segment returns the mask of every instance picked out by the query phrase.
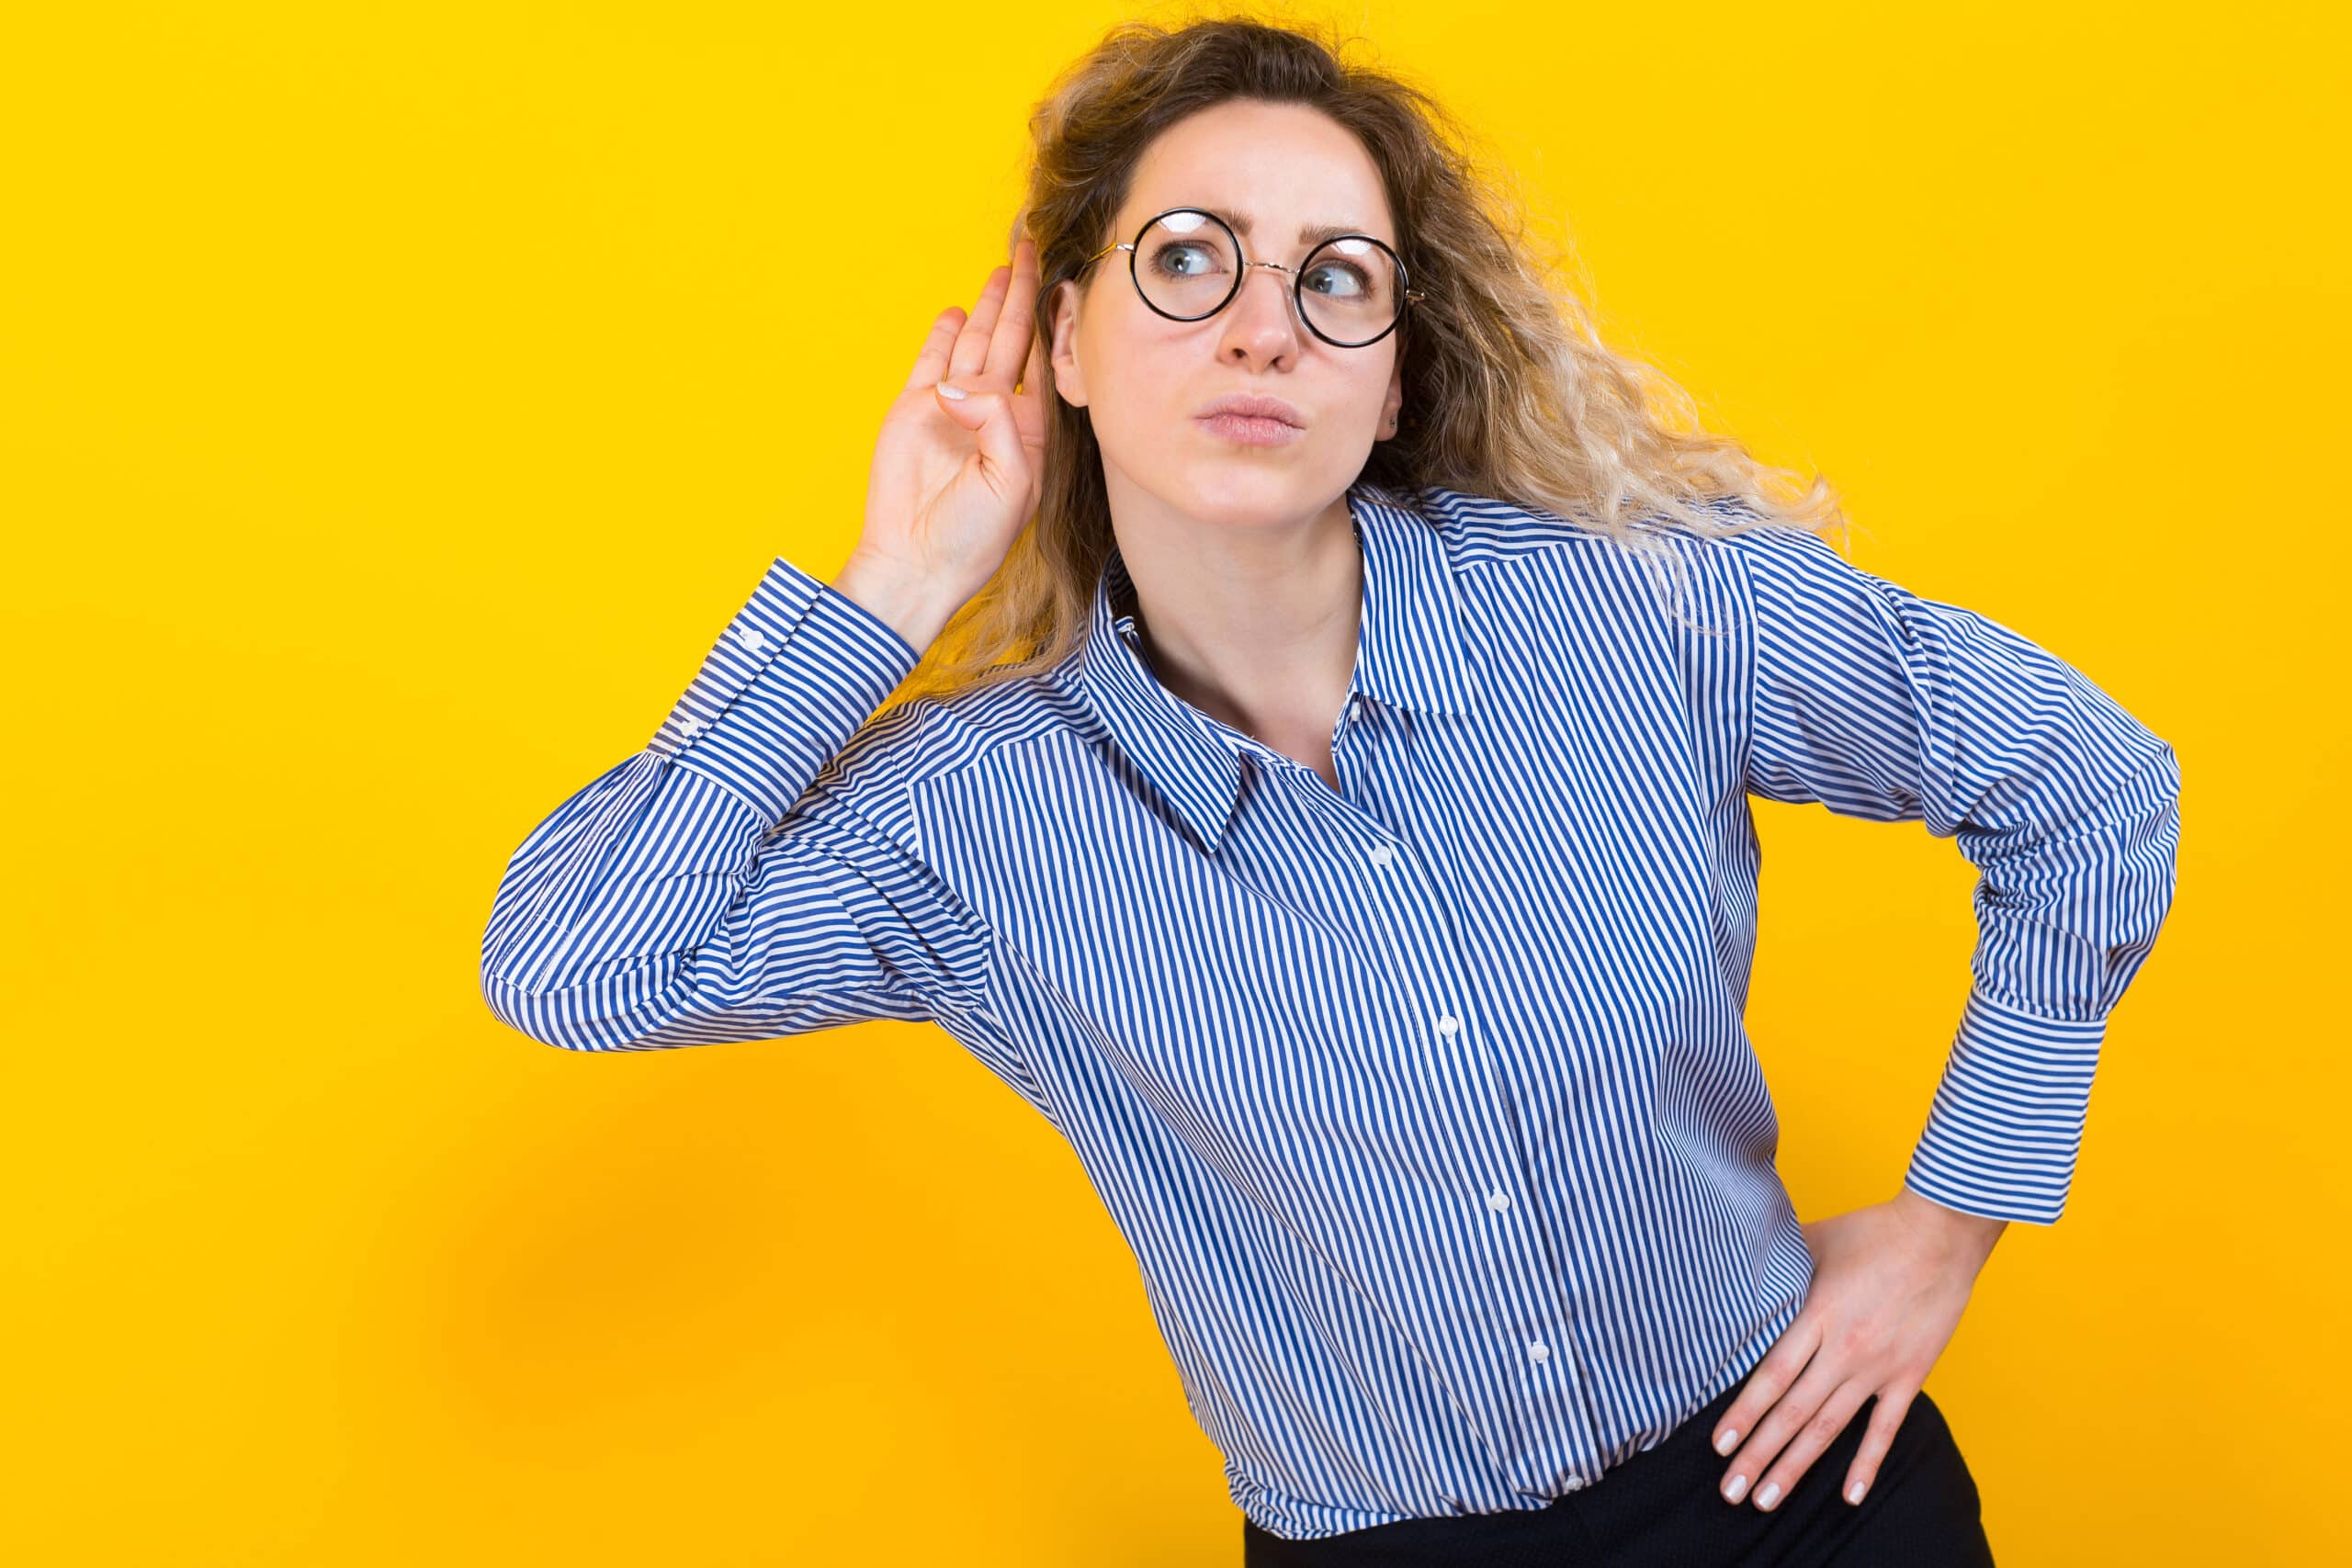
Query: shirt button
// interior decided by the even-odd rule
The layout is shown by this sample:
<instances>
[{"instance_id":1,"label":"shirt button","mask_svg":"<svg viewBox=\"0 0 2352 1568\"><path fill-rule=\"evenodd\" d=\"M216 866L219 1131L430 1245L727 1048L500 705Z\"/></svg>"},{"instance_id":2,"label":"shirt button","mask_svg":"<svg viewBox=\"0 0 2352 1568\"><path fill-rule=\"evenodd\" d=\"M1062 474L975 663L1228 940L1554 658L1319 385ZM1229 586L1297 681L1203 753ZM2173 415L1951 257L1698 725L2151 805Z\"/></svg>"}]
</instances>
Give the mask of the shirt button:
<instances>
[{"instance_id":1,"label":"shirt button","mask_svg":"<svg viewBox=\"0 0 2352 1568\"><path fill-rule=\"evenodd\" d=\"M681 732L686 737L691 738L699 734L705 726L703 721L695 717L688 717L681 724Z\"/></svg>"},{"instance_id":2,"label":"shirt button","mask_svg":"<svg viewBox=\"0 0 2352 1568\"><path fill-rule=\"evenodd\" d=\"M1351 697L1348 706L1348 716L1352 720L1360 720L1363 716L1363 705L1360 697Z\"/></svg>"},{"instance_id":3,"label":"shirt button","mask_svg":"<svg viewBox=\"0 0 2352 1568\"><path fill-rule=\"evenodd\" d=\"M1450 1036L1457 1032L1461 1026L1460 1021L1455 1017L1450 1015L1439 1018L1435 1026L1441 1034Z\"/></svg>"},{"instance_id":4,"label":"shirt button","mask_svg":"<svg viewBox=\"0 0 2352 1568\"><path fill-rule=\"evenodd\" d=\"M1539 1363L1547 1360L1551 1353L1546 1346L1541 1342L1534 1342L1529 1346L1528 1352L1532 1359Z\"/></svg>"},{"instance_id":5,"label":"shirt button","mask_svg":"<svg viewBox=\"0 0 2352 1568\"><path fill-rule=\"evenodd\" d=\"M1487 1200L1487 1205L1491 1210L1498 1213L1509 1209L1511 1200L1507 1192L1498 1189L1488 1195Z\"/></svg>"},{"instance_id":6,"label":"shirt button","mask_svg":"<svg viewBox=\"0 0 2352 1568\"><path fill-rule=\"evenodd\" d=\"M762 631L756 626L746 626L737 633L738 639L746 649L756 652L763 646L765 638Z\"/></svg>"},{"instance_id":7,"label":"shirt button","mask_svg":"<svg viewBox=\"0 0 2352 1568\"><path fill-rule=\"evenodd\" d=\"M1384 843L1373 846L1369 857L1374 865L1386 866L1394 859L1395 852L1392 846Z\"/></svg>"}]
</instances>

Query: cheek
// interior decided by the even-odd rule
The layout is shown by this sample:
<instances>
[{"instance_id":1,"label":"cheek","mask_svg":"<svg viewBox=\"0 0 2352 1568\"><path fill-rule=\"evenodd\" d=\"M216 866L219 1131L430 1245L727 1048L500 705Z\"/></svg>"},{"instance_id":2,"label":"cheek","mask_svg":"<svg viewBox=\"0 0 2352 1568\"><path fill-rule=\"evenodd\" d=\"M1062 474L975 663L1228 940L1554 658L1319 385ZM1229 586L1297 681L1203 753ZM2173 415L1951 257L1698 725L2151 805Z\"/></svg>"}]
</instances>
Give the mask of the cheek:
<instances>
[{"instance_id":1,"label":"cheek","mask_svg":"<svg viewBox=\"0 0 2352 1568\"><path fill-rule=\"evenodd\" d=\"M1087 381L1092 426L1105 451L1127 468L1170 459L1172 448L1186 434L1188 379L1178 365L1182 349L1150 330L1108 325L1088 358Z\"/></svg>"}]
</instances>

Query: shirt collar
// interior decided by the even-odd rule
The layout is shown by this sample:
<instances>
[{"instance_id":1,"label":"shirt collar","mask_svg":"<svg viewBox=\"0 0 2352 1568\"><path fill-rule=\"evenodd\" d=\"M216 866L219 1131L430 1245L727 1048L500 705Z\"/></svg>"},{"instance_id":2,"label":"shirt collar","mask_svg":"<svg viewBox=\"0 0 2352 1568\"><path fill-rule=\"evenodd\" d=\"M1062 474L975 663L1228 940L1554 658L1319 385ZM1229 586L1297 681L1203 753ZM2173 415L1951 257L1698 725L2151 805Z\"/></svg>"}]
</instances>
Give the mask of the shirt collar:
<instances>
[{"instance_id":1,"label":"shirt collar","mask_svg":"<svg viewBox=\"0 0 2352 1568\"><path fill-rule=\"evenodd\" d=\"M1464 660L1464 619L1447 554L1435 524L1381 487L1359 482L1346 495L1363 564L1363 596L1350 692L1383 705L1427 713L1463 715L1475 706ZM1139 651L1129 578L1115 542L1096 583L1088 634L1078 659L1078 675L1091 706L1117 744L1176 810L1204 850L1216 853L1241 790L1244 750L1231 731L1162 687Z\"/></svg>"}]
</instances>

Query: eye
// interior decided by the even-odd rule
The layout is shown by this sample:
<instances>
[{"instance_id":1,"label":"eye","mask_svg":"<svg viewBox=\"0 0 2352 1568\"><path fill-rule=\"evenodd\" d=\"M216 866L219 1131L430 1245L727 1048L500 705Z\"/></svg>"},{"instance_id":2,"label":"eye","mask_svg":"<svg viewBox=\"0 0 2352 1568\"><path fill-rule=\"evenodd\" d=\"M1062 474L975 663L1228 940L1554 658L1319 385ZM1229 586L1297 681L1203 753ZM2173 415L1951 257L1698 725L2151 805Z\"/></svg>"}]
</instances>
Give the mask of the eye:
<instances>
[{"instance_id":1,"label":"eye","mask_svg":"<svg viewBox=\"0 0 2352 1568\"><path fill-rule=\"evenodd\" d=\"M1306 275L1304 286L1311 291L1340 299L1358 299L1369 294L1373 287L1371 276L1366 270L1351 263L1334 261L1320 263Z\"/></svg>"},{"instance_id":2,"label":"eye","mask_svg":"<svg viewBox=\"0 0 2352 1568\"><path fill-rule=\"evenodd\" d=\"M1164 242L1155 247L1150 255L1149 265L1157 274L1172 278L1198 277L1217 269L1221 260L1219 247L1208 242Z\"/></svg>"}]
</instances>

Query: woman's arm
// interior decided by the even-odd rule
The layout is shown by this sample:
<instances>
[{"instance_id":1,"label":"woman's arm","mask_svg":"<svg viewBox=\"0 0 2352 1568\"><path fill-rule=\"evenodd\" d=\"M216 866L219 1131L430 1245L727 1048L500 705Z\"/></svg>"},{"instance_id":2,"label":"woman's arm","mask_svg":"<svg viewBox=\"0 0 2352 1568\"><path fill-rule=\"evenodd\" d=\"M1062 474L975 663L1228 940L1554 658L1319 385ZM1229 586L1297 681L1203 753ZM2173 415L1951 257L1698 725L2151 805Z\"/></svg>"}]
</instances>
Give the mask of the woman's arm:
<instances>
[{"instance_id":1,"label":"woman's arm","mask_svg":"<svg viewBox=\"0 0 2352 1568\"><path fill-rule=\"evenodd\" d=\"M722 635L651 743L578 790L531 831L508 862L482 937L481 986L490 1008L505 1022L543 1043L581 1051L639 1050L786 1035L880 1017L924 1021L944 1002L973 1003L986 961L987 940L937 880L814 780L919 660L919 651L876 613L778 558Z\"/></svg>"},{"instance_id":2,"label":"woman's arm","mask_svg":"<svg viewBox=\"0 0 2352 1568\"><path fill-rule=\"evenodd\" d=\"M1921 819L1982 871L1973 898L1979 927L1971 991L1905 1186L1948 1207L1995 1219L2054 1223L2069 1192L2105 1022L2150 951L2174 895L2180 777L2175 751L2078 671L2020 635L1968 609L1926 599L1851 565L1815 535L1770 525L1728 540L1744 564L1753 617L1747 790L1774 801L1822 803L1836 813L1877 820Z\"/></svg>"},{"instance_id":3,"label":"woman's arm","mask_svg":"<svg viewBox=\"0 0 2352 1568\"><path fill-rule=\"evenodd\" d=\"M828 788L824 769L914 667L951 615L989 581L1037 507L1045 435L1042 357L1032 312L1038 265L1034 245L1016 238L1010 264L992 268L970 313L951 307L934 317L876 439L864 528L839 586L828 587L779 558L708 655L698 677L645 751L613 767L556 808L511 856L482 938L481 986L493 1012L537 1040L575 1050L647 1049L799 1032L879 1016L920 1021L953 1009L966 1041L1001 1071L1012 1052L980 1025L988 937L944 885Z\"/></svg>"}]
</instances>

